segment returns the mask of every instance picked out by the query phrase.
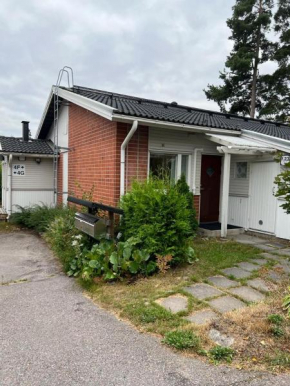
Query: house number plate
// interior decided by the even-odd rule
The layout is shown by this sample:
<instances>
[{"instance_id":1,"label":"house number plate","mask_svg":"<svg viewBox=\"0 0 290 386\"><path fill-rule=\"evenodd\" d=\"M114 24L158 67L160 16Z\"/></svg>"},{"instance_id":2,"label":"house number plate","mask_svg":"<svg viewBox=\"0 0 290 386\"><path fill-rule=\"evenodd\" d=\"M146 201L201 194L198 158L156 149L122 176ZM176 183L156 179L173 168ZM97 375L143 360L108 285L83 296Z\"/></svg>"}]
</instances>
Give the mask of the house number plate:
<instances>
[{"instance_id":1,"label":"house number plate","mask_svg":"<svg viewBox=\"0 0 290 386\"><path fill-rule=\"evenodd\" d=\"M15 176L25 176L25 165L21 164L13 164L12 169L12 175Z\"/></svg>"}]
</instances>

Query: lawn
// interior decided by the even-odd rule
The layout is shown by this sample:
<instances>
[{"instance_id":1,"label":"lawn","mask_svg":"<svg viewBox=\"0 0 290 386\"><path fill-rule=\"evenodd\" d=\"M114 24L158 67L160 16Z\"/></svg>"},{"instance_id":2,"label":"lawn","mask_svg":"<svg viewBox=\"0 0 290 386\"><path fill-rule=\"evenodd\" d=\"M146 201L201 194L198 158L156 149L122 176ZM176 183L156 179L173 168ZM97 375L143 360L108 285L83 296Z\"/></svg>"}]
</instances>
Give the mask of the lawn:
<instances>
[{"instance_id":1,"label":"lawn","mask_svg":"<svg viewBox=\"0 0 290 386\"><path fill-rule=\"evenodd\" d=\"M21 229L20 228L19 226L8 222L2 221L0 221L0 233L9 232L17 231Z\"/></svg>"},{"instance_id":2,"label":"lawn","mask_svg":"<svg viewBox=\"0 0 290 386\"><path fill-rule=\"evenodd\" d=\"M265 305L258 304L247 308L242 312L232 312L226 318L222 316L216 325L221 331L226 329L234 336L237 343L235 357L233 358L231 352L214 346L207 336L210 326L200 327L188 322L183 316L206 307L205 303L196 299L187 293L189 301L188 312L181 312L173 314L157 304L156 300L174 294L186 295L181 288L195 282L206 282L206 278L212 275L219 274L222 269L232 266L240 262L249 260L256 257L262 251L250 246L237 243L233 241L223 241L216 239L195 239L194 247L198 261L191 265L187 265L169 270L166 274L158 274L150 277L107 283L100 279L95 279L94 283L90 284L82 282L89 296L99 305L113 313L119 318L131 323L141 331L153 334L161 338L165 342L176 348L182 349L188 355L203 355L207 352L212 361L217 362L216 358L233 359L233 365L237 367L277 370L289 370L290 353L284 351L289 337L289 324L285 318L283 324L283 333L278 337L273 335L271 325L267 320L267 315L281 313L281 300L285 293L286 285L280 287L274 295L267 298ZM266 341L265 345L258 343ZM212 353L212 358L208 353ZM277 361L277 365L273 364Z\"/></svg>"}]
</instances>

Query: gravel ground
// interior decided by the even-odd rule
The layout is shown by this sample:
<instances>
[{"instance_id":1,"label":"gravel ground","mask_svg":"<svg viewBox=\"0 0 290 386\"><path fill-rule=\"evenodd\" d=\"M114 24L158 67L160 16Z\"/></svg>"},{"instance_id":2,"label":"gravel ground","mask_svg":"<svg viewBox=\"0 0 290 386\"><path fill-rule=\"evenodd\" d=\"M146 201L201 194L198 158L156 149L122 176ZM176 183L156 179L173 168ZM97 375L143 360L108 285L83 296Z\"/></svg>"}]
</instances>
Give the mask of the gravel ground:
<instances>
[{"instance_id":1,"label":"gravel ground","mask_svg":"<svg viewBox=\"0 0 290 386\"><path fill-rule=\"evenodd\" d=\"M238 371L224 366L215 367L177 354L162 345L153 337L141 334L128 325L118 320L114 316L99 308L84 296L74 280L63 275L59 266L43 241L32 233L19 232L0 235L0 275L3 285L0 286L0 386L44 386L49 385L72 386L76 385L113 386L125 385L130 386L191 386L195 385L206 386L261 386L290 385L290 375L274 376L264 373Z\"/></svg>"}]
</instances>

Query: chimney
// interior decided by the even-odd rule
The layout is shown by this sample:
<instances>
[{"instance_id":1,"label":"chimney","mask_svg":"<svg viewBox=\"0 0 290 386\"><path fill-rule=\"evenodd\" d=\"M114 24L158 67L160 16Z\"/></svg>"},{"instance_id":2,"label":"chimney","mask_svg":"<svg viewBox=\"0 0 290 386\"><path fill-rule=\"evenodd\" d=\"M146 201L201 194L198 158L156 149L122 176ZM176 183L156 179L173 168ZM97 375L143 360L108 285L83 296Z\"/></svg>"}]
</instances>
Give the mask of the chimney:
<instances>
[{"instance_id":1,"label":"chimney","mask_svg":"<svg viewBox=\"0 0 290 386\"><path fill-rule=\"evenodd\" d=\"M22 138L24 142L28 142L29 140L29 121L22 121Z\"/></svg>"}]
</instances>

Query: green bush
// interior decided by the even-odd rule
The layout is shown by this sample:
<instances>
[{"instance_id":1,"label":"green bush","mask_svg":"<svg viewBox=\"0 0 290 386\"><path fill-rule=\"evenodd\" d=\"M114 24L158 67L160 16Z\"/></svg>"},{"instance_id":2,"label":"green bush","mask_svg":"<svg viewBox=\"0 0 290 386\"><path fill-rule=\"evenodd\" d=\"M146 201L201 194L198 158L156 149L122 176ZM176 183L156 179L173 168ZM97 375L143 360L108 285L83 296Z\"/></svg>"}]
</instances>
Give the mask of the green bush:
<instances>
[{"instance_id":1,"label":"green bush","mask_svg":"<svg viewBox=\"0 0 290 386\"><path fill-rule=\"evenodd\" d=\"M121 206L124 211L121 222L120 227L123 237L126 240L132 237L136 238L140 240L139 248L144 249L151 254L164 256L169 255L173 256L172 263L177 263L181 261L186 261L193 257L193 249L188 247L188 238L193 235L192 225L192 213L188 208L188 199L186 195L180 193L177 187L171 184L169 180L150 177L147 181L141 182L134 181L131 191L121 198Z\"/></svg>"},{"instance_id":2,"label":"green bush","mask_svg":"<svg viewBox=\"0 0 290 386\"><path fill-rule=\"evenodd\" d=\"M46 231L49 225L55 218L64 214L68 209L65 207L59 206L55 208L45 205L36 205L32 207L25 207L18 206L18 212L11 214L10 221L15 224L22 225L26 227L31 229L35 229L37 232L41 233Z\"/></svg>"},{"instance_id":3,"label":"green bush","mask_svg":"<svg viewBox=\"0 0 290 386\"><path fill-rule=\"evenodd\" d=\"M190 223L192 231L196 231L198 227L198 223L196 213L196 211L194 207L194 196L189 187L186 181L185 175L183 173L180 178L177 182L176 184L176 188L178 192L186 197L187 201L187 208L190 212Z\"/></svg>"},{"instance_id":4,"label":"green bush","mask_svg":"<svg viewBox=\"0 0 290 386\"><path fill-rule=\"evenodd\" d=\"M177 349L181 350L186 349L193 348L197 351L200 347L200 340L192 331L180 330L174 330L176 331L171 331L166 333L164 338L162 342Z\"/></svg>"}]
</instances>

